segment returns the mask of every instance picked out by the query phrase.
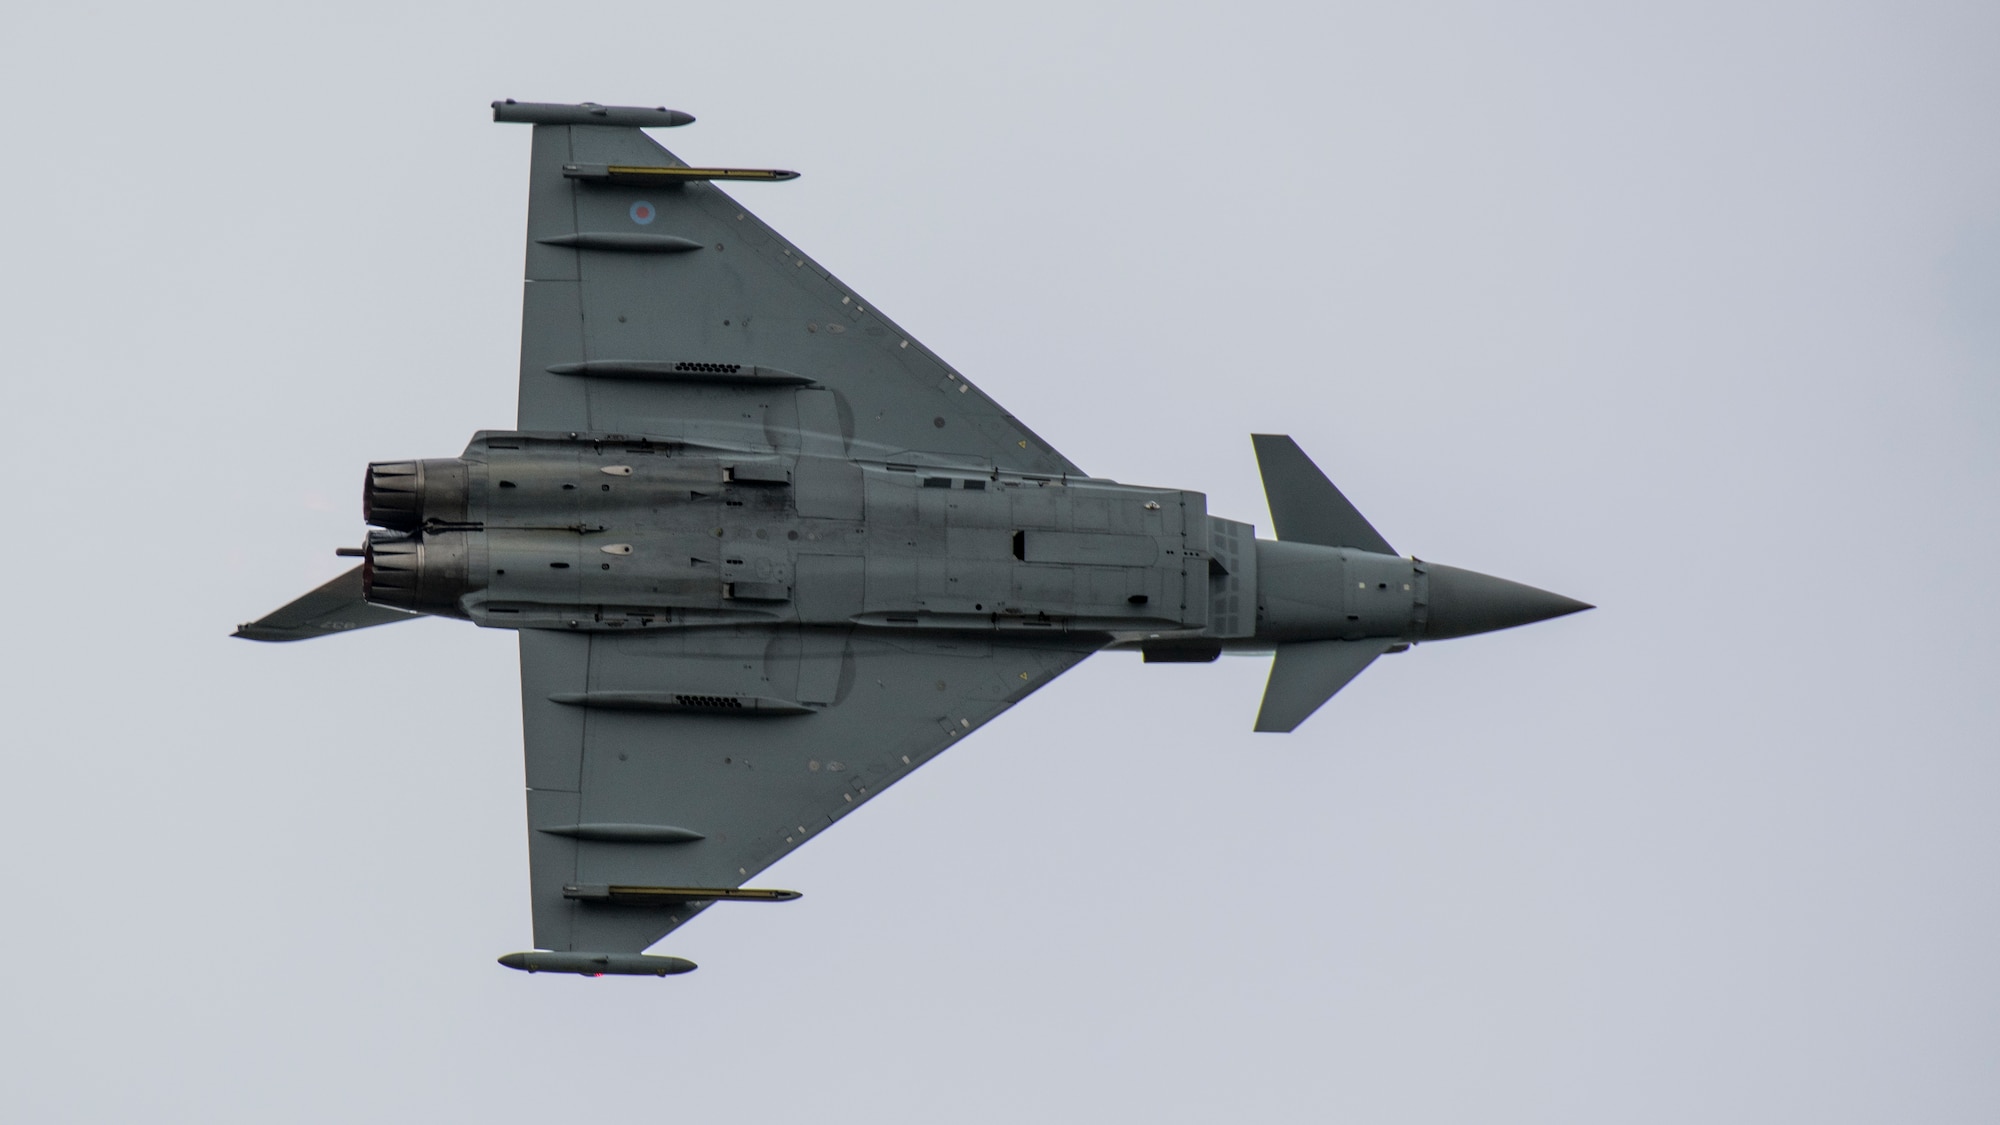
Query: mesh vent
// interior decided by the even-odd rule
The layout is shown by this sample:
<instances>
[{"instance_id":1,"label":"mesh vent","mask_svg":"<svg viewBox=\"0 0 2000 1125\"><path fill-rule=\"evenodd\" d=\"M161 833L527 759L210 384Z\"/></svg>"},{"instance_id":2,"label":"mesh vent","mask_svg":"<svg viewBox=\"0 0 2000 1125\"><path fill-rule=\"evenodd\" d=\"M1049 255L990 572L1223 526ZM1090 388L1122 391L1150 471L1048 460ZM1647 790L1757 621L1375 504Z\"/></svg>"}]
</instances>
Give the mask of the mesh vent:
<instances>
[{"instance_id":1,"label":"mesh vent","mask_svg":"<svg viewBox=\"0 0 2000 1125\"><path fill-rule=\"evenodd\" d=\"M1218 636L1239 636L1254 632L1254 621L1246 629L1243 614L1243 583L1240 576L1245 562L1244 555L1255 547L1245 541L1245 525L1211 517L1209 521L1210 558L1208 570L1211 598L1211 630Z\"/></svg>"},{"instance_id":2,"label":"mesh vent","mask_svg":"<svg viewBox=\"0 0 2000 1125\"><path fill-rule=\"evenodd\" d=\"M686 361L675 362L674 370L678 372L713 374L736 374L742 370L742 365Z\"/></svg>"},{"instance_id":3,"label":"mesh vent","mask_svg":"<svg viewBox=\"0 0 2000 1125\"><path fill-rule=\"evenodd\" d=\"M741 699L733 697L721 697L717 696L676 694L674 698L679 705L684 707L708 709L741 709L744 705Z\"/></svg>"}]
</instances>

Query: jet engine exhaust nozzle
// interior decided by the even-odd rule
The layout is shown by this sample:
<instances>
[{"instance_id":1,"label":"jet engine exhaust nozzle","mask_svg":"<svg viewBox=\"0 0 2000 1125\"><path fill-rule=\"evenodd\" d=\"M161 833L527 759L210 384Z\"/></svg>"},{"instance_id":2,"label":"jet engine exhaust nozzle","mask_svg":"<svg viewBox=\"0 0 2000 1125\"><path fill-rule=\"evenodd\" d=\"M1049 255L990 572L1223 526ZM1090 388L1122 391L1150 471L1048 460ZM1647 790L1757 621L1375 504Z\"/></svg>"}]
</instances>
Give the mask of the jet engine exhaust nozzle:
<instances>
[{"instance_id":1,"label":"jet engine exhaust nozzle","mask_svg":"<svg viewBox=\"0 0 2000 1125\"><path fill-rule=\"evenodd\" d=\"M393 530L414 531L428 523L456 524L466 521L468 513L467 463L460 458L370 463L364 484L363 507L364 522Z\"/></svg>"},{"instance_id":2,"label":"jet engine exhaust nozzle","mask_svg":"<svg viewBox=\"0 0 2000 1125\"><path fill-rule=\"evenodd\" d=\"M419 612L462 617L458 602L470 590L468 533L455 531L407 534L393 531L372 531L365 545L362 569L362 595L367 602Z\"/></svg>"}]
</instances>

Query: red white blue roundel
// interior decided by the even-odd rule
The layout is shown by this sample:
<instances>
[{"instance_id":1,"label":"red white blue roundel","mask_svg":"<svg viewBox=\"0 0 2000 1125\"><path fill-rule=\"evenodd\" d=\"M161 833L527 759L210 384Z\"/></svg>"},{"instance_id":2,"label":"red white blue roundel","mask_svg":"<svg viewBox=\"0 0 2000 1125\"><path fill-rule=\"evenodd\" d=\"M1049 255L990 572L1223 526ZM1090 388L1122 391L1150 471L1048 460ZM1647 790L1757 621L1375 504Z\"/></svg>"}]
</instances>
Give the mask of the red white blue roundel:
<instances>
[{"instance_id":1,"label":"red white blue roundel","mask_svg":"<svg viewBox=\"0 0 2000 1125\"><path fill-rule=\"evenodd\" d=\"M636 224L644 226L651 223L655 219L657 212L653 204L647 201L642 200L633 203L629 211L630 218Z\"/></svg>"}]
</instances>

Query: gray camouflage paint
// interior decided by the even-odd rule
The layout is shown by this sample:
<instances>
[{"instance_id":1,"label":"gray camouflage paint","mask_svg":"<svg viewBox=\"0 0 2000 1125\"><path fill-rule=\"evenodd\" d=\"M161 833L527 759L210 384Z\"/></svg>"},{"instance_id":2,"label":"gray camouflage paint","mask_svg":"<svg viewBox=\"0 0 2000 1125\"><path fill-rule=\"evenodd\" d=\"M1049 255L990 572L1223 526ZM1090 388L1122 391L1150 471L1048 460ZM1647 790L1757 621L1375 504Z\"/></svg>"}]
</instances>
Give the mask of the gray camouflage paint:
<instances>
[{"instance_id":1,"label":"gray camouflage paint","mask_svg":"<svg viewBox=\"0 0 2000 1125\"><path fill-rule=\"evenodd\" d=\"M460 458L370 465L363 565L237 633L252 640L294 640L429 614L520 631L535 947L559 955L511 954L501 963L531 971L670 975L693 965L638 953L715 901L795 898L742 883L1093 651L1137 647L1149 661L1211 661L1226 649L1275 653L1257 730L1291 731L1382 653L1577 612L1585 603L1484 575L1399 556L1287 436L1255 436L1277 540L1256 539L1250 525L1208 515L1203 494L1091 478L711 184L715 180L791 179L794 173L690 168L639 130L692 120L669 110L502 103L494 118L534 124L518 431L478 433Z\"/></svg>"}]
</instances>

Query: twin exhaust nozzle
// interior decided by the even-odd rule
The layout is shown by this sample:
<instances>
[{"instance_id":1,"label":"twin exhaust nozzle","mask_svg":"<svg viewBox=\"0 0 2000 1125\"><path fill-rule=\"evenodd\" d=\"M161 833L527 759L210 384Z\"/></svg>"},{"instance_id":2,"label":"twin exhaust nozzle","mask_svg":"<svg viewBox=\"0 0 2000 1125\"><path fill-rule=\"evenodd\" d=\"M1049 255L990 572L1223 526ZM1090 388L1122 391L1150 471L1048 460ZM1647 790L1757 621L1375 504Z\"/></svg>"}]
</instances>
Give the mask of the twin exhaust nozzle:
<instances>
[{"instance_id":1,"label":"twin exhaust nozzle","mask_svg":"<svg viewBox=\"0 0 2000 1125\"><path fill-rule=\"evenodd\" d=\"M357 551L363 559L363 596L369 602L417 612L457 615L458 600L469 590L469 563L466 535L449 533L466 525L469 509L468 464L458 458L370 463L363 489L363 520L384 530L371 532L365 545Z\"/></svg>"}]
</instances>

